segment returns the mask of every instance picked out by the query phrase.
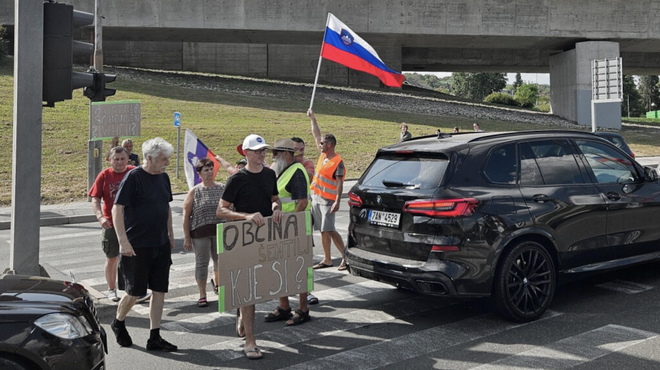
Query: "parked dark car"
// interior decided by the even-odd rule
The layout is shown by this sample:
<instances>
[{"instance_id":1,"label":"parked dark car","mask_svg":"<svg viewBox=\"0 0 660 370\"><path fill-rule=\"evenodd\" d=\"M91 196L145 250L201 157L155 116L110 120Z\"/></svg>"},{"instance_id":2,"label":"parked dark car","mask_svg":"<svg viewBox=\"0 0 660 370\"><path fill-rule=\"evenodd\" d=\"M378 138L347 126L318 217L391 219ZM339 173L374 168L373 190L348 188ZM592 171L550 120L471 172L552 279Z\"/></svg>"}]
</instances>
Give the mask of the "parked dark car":
<instances>
[{"instance_id":1,"label":"parked dark car","mask_svg":"<svg viewBox=\"0 0 660 370\"><path fill-rule=\"evenodd\" d=\"M100 370L105 369L105 355L107 351L107 341L106 334L98 321L93 300L83 286L74 283L35 277L12 275L1 275L0 280L0 369L6 370L39 369L89 369Z\"/></svg>"},{"instance_id":2,"label":"parked dark car","mask_svg":"<svg viewBox=\"0 0 660 370\"><path fill-rule=\"evenodd\" d=\"M635 155L629 147L622 136L620 134L612 132L595 132L595 134L611 142L616 146L621 149L635 159Z\"/></svg>"},{"instance_id":3,"label":"parked dark car","mask_svg":"<svg viewBox=\"0 0 660 370\"><path fill-rule=\"evenodd\" d=\"M527 131L506 133L477 133L421 137L380 149L373 161L349 193L350 219L346 257L351 274L429 295L465 298L490 296L497 311L505 317L522 322L538 319L550 305L558 282L587 273L601 272L659 258L660 253L660 186L657 175L652 168L644 168L615 146L591 133L567 131Z\"/></svg>"}]
</instances>

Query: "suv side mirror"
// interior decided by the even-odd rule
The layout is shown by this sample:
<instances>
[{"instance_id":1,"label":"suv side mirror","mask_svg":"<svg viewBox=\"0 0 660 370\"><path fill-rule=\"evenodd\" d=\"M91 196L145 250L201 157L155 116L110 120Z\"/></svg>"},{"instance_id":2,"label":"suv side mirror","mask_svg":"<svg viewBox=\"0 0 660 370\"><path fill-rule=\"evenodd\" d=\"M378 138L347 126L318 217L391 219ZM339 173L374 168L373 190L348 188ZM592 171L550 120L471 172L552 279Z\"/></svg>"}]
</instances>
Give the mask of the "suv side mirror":
<instances>
[{"instance_id":1,"label":"suv side mirror","mask_svg":"<svg viewBox=\"0 0 660 370\"><path fill-rule=\"evenodd\" d=\"M645 177L645 181L648 182L657 182L659 178L658 171L657 173L656 169L651 167L645 166L644 169Z\"/></svg>"}]
</instances>

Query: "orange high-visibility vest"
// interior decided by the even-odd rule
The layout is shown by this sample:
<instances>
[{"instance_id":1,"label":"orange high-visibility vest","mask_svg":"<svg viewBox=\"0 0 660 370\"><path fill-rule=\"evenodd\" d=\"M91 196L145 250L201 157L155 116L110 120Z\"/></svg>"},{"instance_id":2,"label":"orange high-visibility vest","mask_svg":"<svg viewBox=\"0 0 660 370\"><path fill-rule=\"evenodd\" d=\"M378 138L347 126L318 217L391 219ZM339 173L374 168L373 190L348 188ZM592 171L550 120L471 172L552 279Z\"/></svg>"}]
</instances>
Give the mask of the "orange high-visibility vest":
<instances>
[{"instance_id":1,"label":"orange high-visibility vest","mask_svg":"<svg viewBox=\"0 0 660 370\"><path fill-rule=\"evenodd\" d=\"M327 158L325 153L322 153L317 163L314 176L312 180L311 189L315 194L319 195L328 200L333 201L337 200L337 190L338 182L333 177L338 165L342 160L338 153L326 162L325 167L323 164L324 160Z\"/></svg>"}]
</instances>

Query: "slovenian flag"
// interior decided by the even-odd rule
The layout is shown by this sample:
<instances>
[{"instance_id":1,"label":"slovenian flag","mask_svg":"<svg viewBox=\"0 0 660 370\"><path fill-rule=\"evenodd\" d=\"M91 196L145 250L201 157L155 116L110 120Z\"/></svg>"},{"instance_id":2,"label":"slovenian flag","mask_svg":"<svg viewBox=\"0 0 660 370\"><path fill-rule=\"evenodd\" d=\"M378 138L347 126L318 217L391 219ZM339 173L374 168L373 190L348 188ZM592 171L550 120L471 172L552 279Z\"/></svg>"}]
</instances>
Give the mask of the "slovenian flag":
<instances>
[{"instance_id":1,"label":"slovenian flag","mask_svg":"<svg viewBox=\"0 0 660 370\"><path fill-rule=\"evenodd\" d=\"M214 154L210 151L206 145L202 143L199 139L190 129L186 129L184 141L184 151L185 155L184 166L184 171L189 189L202 182L202 180L196 169L199 160L206 158L210 159L215 163L214 178L215 178L219 169L220 165Z\"/></svg>"},{"instance_id":2,"label":"slovenian flag","mask_svg":"<svg viewBox=\"0 0 660 370\"><path fill-rule=\"evenodd\" d=\"M385 85L393 87L401 87L405 77L401 74L388 68L383 62L375 51L371 46L337 18L332 13L328 13L328 17L323 44L321 52L321 57L338 63L350 68L371 74L379 78Z\"/></svg>"}]
</instances>

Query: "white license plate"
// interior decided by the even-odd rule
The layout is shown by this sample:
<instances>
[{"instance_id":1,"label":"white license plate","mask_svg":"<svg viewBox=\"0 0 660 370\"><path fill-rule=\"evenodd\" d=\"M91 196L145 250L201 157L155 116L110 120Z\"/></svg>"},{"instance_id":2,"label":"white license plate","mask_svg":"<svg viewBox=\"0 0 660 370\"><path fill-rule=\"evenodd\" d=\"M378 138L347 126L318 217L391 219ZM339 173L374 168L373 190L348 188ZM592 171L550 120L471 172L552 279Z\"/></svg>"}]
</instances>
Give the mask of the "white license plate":
<instances>
[{"instance_id":1,"label":"white license plate","mask_svg":"<svg viewBox=\"0 0 660 370\"><path fill-rule=\"evenodd\" d=\"M386 212L374 210L370 210L369 213L368 220L370 224L375 224L375 225L391 227L396 228L399 226L400 218L400 214L396 213Z\"/></svg>"}]
</instances>

